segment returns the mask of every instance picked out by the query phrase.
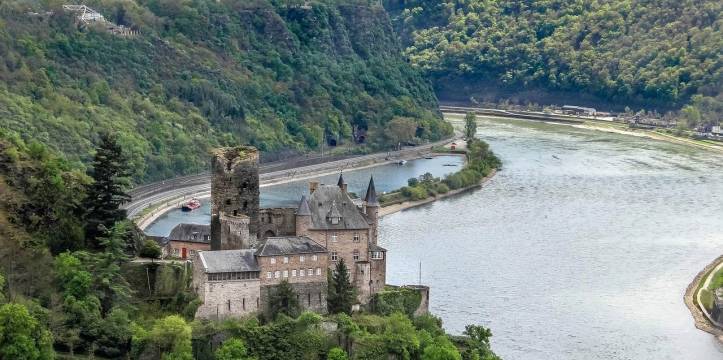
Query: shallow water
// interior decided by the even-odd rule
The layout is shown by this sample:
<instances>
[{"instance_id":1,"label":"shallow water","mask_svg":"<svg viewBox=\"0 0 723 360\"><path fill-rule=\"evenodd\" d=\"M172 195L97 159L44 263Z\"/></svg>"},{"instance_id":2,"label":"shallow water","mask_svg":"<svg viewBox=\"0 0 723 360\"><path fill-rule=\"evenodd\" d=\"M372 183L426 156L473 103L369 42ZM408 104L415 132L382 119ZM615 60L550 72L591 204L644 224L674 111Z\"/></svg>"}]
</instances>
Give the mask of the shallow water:
<instances>
[{"instance_id":1,"label":"shallow water","mask_svg":"<svg viewBox=\"0 0 723 360\"><path fill-rule=\"evenodd\" d=\"M695 274L723 251L723 156L649 139L536 122L482 119L478 133L504 161L504 168L480 190L384 217L380 227L380 244L388 249L388 282L399 284L417 283L420 260L422 264L422 282L431 286L431 312L441 316L448 331L459 334L469 322L491 327L493 349L505 359L723 359L723 350L712 336L696 329L682 295Z\"/></svg>"},{"instance_id":2,"label":"shallow water","mask_svg":"<svg viewBox=\"0 0 723 360\"><path fill-rule=\"evenodd\" d=\"M437 156L431 159L420 159L408 161L404 166L389 164L355 170L344 171L343 175L349 190L361 196L365 194L370 176L374 176L375 186L378 192L386 192L394 190L406 185L409 178L416 177L428 172L437 177L442 177L447 174L458 171L463 165L463 158L459 156L447 155L443 156ZM308 194L308 182L313 180L328 184L336 184L338 180L338 173L304 180L285 183L261 188L261 196L260 201L262 207L293 207L297 205L302 193ZM209 199L204 199L202 203L202 207L192 212L183 212L179 209L173 210L159 218L146 229L148 235L167 236L173 227L179 223L191 223L210 224L210 206Z\"/></svg>"}]
</instances>

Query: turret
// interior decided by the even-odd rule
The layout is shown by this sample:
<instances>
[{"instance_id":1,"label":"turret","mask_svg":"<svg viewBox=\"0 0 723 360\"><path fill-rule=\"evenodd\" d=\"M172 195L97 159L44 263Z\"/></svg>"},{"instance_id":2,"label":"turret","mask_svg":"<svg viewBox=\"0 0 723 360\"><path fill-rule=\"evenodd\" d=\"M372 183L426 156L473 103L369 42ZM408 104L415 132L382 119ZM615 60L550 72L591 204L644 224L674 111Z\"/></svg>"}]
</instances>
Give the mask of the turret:
<instances>
[{"instance_id":1,"label":"turret","mask_svg":"<svg viewBox=\"0 0 723 360\"><path fill-rule=\"evenodd\" d=\"M344 180L343 178L343 174L341 172L337 183L337 184L340 189L345 193L347 192L347 185Z\"/></svg>"},{"instance_id":2,"label":"turret","mask_svg":"<svg viewBox=\"0 0 723 360\"><path fill-rule=\"evenodd\" d=\"M371 227L370 228L370 238L372 243L376 244L377 242L378 217L380 205L377 196L373 179L373 175L370 180L364 200L364 210L370 222Z\"/></svg>"},{"instance_id":3,"label":"turret","mask_svg":"<svg viewBox=\"0 0 723 360\"><path fill-rule=\"evenodd\" d=\"M311 213L307 198L304 194L303 194L296 212L295 224L296 234L298 236L303 236L308 234L308 230L311 226Z\"/></svg>"}]
</instances>

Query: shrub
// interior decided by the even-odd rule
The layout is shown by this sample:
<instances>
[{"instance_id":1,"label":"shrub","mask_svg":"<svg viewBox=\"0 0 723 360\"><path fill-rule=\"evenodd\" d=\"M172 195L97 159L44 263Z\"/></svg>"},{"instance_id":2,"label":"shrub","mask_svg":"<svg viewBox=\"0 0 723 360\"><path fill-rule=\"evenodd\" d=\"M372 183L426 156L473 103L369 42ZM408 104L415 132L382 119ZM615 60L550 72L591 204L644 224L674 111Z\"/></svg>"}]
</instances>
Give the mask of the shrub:
<instances>
[{"instance_id":1,"label":"shrub","mask_svg":"<svg viewBox=\"0 0 723 360\"><path fill-rule=\"evenodd\" d=\"M143 244L143 246L140 251L139 256L143 258L147 258L156 259L160 258L162 251L160 246L153 240L147 239Z\"/></svg>"}]
</instances>

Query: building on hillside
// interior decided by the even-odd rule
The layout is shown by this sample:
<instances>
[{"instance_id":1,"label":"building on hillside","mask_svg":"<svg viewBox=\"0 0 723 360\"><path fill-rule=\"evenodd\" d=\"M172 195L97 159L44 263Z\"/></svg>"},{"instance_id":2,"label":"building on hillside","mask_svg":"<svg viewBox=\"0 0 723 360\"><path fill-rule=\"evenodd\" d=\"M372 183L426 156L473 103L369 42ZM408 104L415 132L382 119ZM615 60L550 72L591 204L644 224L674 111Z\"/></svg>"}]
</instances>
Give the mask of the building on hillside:
<instances>
[{"instance_id":1,"label":"building on hillside","mask_svg":"<svg viewBox=\"0 0 723 360\"><path fill-rule=\"evenodd\" d=\"M238 316L251 312L266 311L270 296L281 281L287 280L295 291L303 308L324 313L326 308L327 269L334 271L342 258L349 270L351 282L357 291L359 304L366 305L374 294L384 289L386 278L386 250L378 245L378 222L380 206L372 177L369 182L364 199L358 199L350 194L342 175L335 186L309 182L309 196L302 195L297 207L261 209L259 203L258 153L255 148L237 147L214 151L212 178L212 216L210 228L210 251L203 251L194 260L194 283L203 304L196 316L204 318ZM249 277L252 272L258 272L255 277ZM250 258L248 250L254 253ZM220 265L225 260L228 264Z\"/></svg>"},{"instance_id":2,"label":"building on hillside","mask_svg":"<svg viewBox=\"0 0 723 360\"><path fill-rule=\"evenodd\" d=\"M257 249L249 249L210 251L202 251L198 253L194 262L193 286L203 304L197 309L196 318L211 319L222 319L232 317L238 317L259 312L268 313L270 298L281 281L287 281L295 292L301 309L324 313L327 309L327 273L328 261L326 249L307 237L270 237Z\"/></svg>"},{"instance_id":3,"label":"building on hillside","mask_svg":"<svg viewBox=\"0 0 723 360\"><path fill-rule=\"evenodd\" d=\"M171 257L183 259L193 259L196 252L210 250L210 225L181 223L177 225L173 228L168 236L164 237L152 236L154 237L148 237L157 242L162 251L161 258Z\"/></svg>"},{"instance_id":4,"label":"building on hillside","mask_svg":"<svg viewBox=\"0 0 723 360\"><path fill-rule=\"evenodd\" d=\"M564 114L577 115L591 116L595 116L597 112L595 108L575 106L567 105L562 106L562 110Z\"/></svg>"}]
</instances>

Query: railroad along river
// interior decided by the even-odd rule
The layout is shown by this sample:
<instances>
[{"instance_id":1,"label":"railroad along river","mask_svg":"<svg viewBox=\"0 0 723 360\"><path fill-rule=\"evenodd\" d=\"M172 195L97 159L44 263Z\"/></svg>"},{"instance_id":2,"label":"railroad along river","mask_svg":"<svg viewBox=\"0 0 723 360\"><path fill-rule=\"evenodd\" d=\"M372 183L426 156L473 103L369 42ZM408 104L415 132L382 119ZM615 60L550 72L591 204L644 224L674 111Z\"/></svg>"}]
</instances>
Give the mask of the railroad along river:
<instances>
[{"instance_id":1,"label":"railroad along river","mask_svg":"<svg viewBox=\"0 0 723 360\"><path fill-rule=\"evenodd\" d=\"M639 137L595 131L563 125L524 121L480 118L478 133L502 159L505 168L479 190L384 217L380 226L380 244L388 249L387 282L399 284L418 283L420 260L422 283L431 286L431 311L443 319L446 330L461 334L466 324L477 323L492 328L492 348L505 359L670 359L723 360L723 349L714 337L695 328L693 320L683 301L684 290L699 270L723 252L723 155Z\"/></svg>"}]
</instances>

